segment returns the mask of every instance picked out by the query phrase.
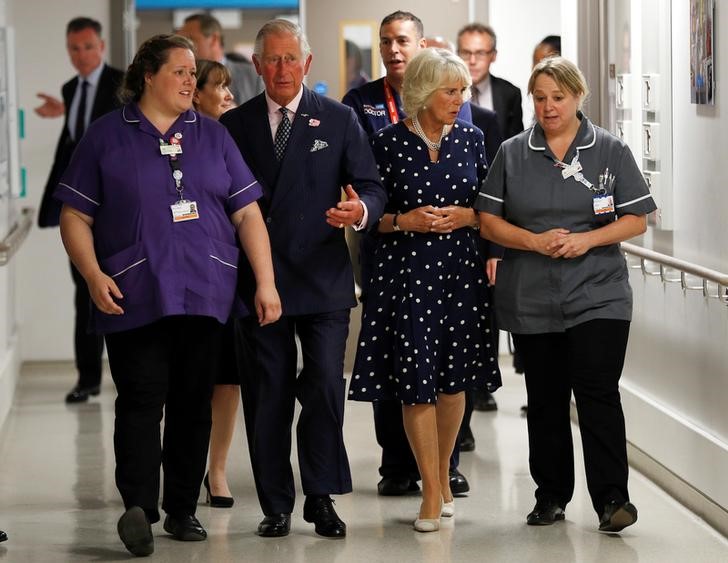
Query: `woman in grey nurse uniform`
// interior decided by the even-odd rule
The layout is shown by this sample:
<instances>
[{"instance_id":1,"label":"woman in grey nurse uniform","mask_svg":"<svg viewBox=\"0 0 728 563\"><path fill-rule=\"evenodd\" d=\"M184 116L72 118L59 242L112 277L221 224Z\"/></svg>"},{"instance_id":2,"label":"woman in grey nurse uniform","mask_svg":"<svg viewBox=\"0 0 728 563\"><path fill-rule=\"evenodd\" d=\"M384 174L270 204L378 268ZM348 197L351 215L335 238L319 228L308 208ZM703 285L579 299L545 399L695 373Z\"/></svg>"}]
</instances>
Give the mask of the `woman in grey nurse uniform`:
<instances>
[{"instance_id":1,"label":"woman in grey nurse uniform","mask_svg":"<svg viewBox=\"0 0 728 563\"><path fill-rule=\"evenodd\" d=\"M498 269L495 304L499 326L513 333L518 350L523 353L528 399L528 425L531 475L536 483L536 506L527 517L528 525L547 525L564 518L564 510L573 495L574 465L569 409L572 390L576 401L583 446L588 489L602 531L616 532L637 521L637 510L629 500L625 428L618 387L627 344L632 303L626 264L618 243L645 232L647 214L656 208L628 146L606 131L594 125L579 111L589 91L582 74L574 64L560 56L543 60L533 70L527 90L533 96L536 125L502 144L474 206L481 211L481 235L507 248Z\"/></svg>"},{"instance_id":2,"label":"woman in grey nurse uniform","mask_svg":"<svg viewBox=\"0 0 728 563\"><path fill-rule=\"evenodd\" d=\"M275 286L267 232L256 201L263 193L225 127L192 111L196 67L191 42L179 36L160 35L143 42L126 74L124 84L129 104L95 121L83 137L54 195L64 203L61 218L61 232L67 252L87 283L93 300L92 329L105 335L111 372L116 388L114 445L116 460L116 482L126 509L116 528L128 551L140 557L154 552L151 524L159 520L160 463L164 469L163 510L167 513L163 529L182 542L204 540L207 533L195 516L200 485L203 479L210 428L210 400L220 352L222 328L234 308L239 240L256 274L255 304L258 323L267 324L277 320L282 310ZM160 437L160 423L164 415L164 435Z\"/></svg>"}]
</instances>

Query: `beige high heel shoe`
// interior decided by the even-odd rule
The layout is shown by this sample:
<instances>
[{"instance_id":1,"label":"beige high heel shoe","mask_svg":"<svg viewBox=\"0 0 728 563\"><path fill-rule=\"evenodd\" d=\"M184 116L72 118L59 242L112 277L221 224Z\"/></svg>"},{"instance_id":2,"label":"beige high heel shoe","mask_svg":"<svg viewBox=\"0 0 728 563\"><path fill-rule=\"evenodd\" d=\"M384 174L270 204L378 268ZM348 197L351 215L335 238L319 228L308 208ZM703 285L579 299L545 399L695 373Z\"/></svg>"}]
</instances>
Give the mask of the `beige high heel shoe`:
<instances>
[{"instance_id":1,"label":"beige high heel shoe","mask_svg":"<svg viewBox=\"0 0 728 563\"><path fill-rule=\"evenodd\" d=\"M414 522L414 529L419 532L431 532L438 531L440 527L440 518L429 519L425 519L417 518ZM441 502L440 513L442 513L443 507L443 501L441 497Z\"/></svg>"},{"instance_id":2,"label":"beige high heel shoe","mask_svg":"<svg viewBox=\"0 0 728 563\"><path fill-rule=\"evenodd\" d=\"M454 516L455 510L454 498L449 502L443 502L442 505L441 516L449 518Z\"/></svg>"},{"instance_id":3,"label":"beige high heel shoe","mask_svg":"<svg viewBox=\"0 0 728 563\"><path fill-rule=\"evenodd\" d=\"M414 523L414 529L419 532L431 532L438 531L440 527L440 519L423 519L417 518Z\"/></svg>"}]
</instances>

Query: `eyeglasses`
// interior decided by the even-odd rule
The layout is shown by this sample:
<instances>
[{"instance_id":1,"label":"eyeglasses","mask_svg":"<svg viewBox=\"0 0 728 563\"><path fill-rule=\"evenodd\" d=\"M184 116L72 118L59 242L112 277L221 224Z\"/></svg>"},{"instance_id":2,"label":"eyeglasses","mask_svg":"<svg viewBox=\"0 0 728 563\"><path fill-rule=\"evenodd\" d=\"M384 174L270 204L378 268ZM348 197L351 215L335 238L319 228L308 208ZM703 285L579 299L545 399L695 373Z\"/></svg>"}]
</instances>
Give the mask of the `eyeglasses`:
<instances>
[{"instance_id":1,"label":"eyeglasses","mask_svg":"<svg viewBox=\"0 0 728 563\"><path fill-rule=\"evenodd\" d=\"M465 60L469 60L472 56L479 60L485 59L491 55L495 52L495 48L489 50L480 50L476 51L462 50L458 50L458 55Z\"/></svg>"},{"instance_id":2,"label":"eyeglasses","mask_svg":"<svg viewBox=\"0 0 728 563\"><path fill-rule=\"evenodd\" d=\"M299 57L292 55L287 55L283 56L266 56L262 57L262 61L265 65L270 66L277 66L282 63L285 66L290 66L297 63L300 60Z\"/></svg>"}]
</instances>

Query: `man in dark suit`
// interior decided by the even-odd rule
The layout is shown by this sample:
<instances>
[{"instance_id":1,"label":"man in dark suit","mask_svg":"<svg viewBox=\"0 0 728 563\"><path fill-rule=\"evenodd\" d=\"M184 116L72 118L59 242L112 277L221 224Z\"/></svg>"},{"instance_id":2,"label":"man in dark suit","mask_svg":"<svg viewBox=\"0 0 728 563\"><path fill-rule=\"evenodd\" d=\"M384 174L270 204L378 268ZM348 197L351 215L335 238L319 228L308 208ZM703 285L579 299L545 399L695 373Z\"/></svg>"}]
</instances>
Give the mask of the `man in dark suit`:
<instances>
[{"instance_id":1,"label":"man in dark suit","mask_svg":"<svg viewBox=\"0 0 728 563\"><path fill-rule=\"evenodd\" d=\"M46 94L38 94L45 102L34 111L42 117L56 117L65 114L65 120L55 153L54 162L43 194L38 220L39 227L53 227L59 224L61 204L51 196L63 173L80 138L90 123L120 105L117 92L123 78L123 72L106 65L103 60L105 46L101 36L101 24L91 18L79 17L68 22L66 34L69 57L78 75L63 85L62 90L63 102ZM101 381L103 336L88 333L87 328L91 304L86 282L71 263L71 272L75 287L75 322L74 347L77 369L79 376L77 384L66 396L66 403L85 402L90 395L98 395Z\"/></svg>"},{"instance_id":2,"label":"man in dark suit","mask_svg":"<svg viewBox=\"0 0 728 563\"><path fill-rule=\"evenodd\" d=\"M244 158L263 187L264 196L258 201L269 231L277 287L283 307L283 315L277 323L260 328L253 318L239 322L241 348L241 388L250 454L258 497L265 517L257 529L261 536L272 537L288 535L295 494L290 452L295 399L302 404L296 433L302 487L306 498L303 509L304 520L314 523L317 534L329 537L345 537L346 527L334 510L330 494L343 494L352 491L350 469L343 441L343 418L346 384L342 373L350 310L355 304L353 273L342 227L367 228L377 224L387 199L366 137L352 109L308 90L302 83L311 61L309 46L299 27L285 20L272 20L258 31L254 63L265 84L265 92L220 118L235 139ZM239 273L243 297L248 300L254 285L248 264L241 262ZM300 338L304 369L297 375L296 335ZM347 201L341 201L341 187L346 186Z\"/></svg>"},{"instance_id":3,"label":"man in dark suit","mask_svg":"<svg viewBox=\"0 0 728 563\"><path fill-rule=\"evenodd\" d=\"M472 23L462 28L458 33L457 43L458 55L467 63L473 82L471 103L489 109L496 112L500 129L504 139L508 139L523 130L523 120L520 89L508 81L494 76L489 71L491 65L497 58L496 35L492 27L477 23Z\"/></svg>"}]
</instances>

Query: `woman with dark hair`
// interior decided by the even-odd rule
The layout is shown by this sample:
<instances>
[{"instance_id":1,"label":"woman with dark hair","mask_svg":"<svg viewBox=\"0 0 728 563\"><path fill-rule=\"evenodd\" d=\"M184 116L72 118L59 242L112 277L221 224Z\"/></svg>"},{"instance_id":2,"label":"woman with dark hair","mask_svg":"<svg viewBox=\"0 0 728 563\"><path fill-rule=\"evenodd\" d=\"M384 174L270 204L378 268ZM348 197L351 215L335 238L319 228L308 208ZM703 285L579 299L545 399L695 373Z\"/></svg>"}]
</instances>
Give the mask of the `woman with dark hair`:
<instances>
[{"instance_id":1,"label":"woman with dark hair","mask_svg":"<svg viewBox=\"0 0 728 563\"><path fill-rule=\"evenodd\" d=\"M197 82L193 102L195 109L200 113L217 121L223 113L235 106L235 101L230 89L232 79L228 70L223 64L216 61L197 59Z\"/></svg>"},{"instance_id":2,"label":"woman with dark hair","mask_svg":"<svg viewBox=\"0 0 728 563\"><path fill-rule=\"evenodd\" d=\"M216 375L212 399L212 422L209 449L209 469L203 481L207 494L206 499L212 508L229 508L233 506L234 500L229 489L226 476L226 462L234 434L238 406L241 400L239 379L235 354L234 323L231 318L226 324L224 330L220 368ZM227 68L219 62L202 59L197 59L197 83L192 103L199 113L217 121L223 113L235 105L230 89L231 77Z\"/></svg>"},{"instance_id":3,"label":"woman with dark hair","mask_svg":"<svg viewBox=\"0 0 728 563\"><path fill-rule=\"evenodd\" d=\"M61 234L69 256L88 284L93 303L92 329L105 335L111 372L117 389L115 429L116 482L126 509L118 524L118 532L128 551L139 556L152 554L154 546L150 524L160 520L158 509L160 464L164 472L163 509L167 514L163 528L179 541L205 540L206 532L195 516L210 430L210 404L214 375L218 372L223 325L234 310L238 255L236 235L256 274L255 312L261 325L276 321L280 314L280 301L274 284L268 237L256 202L262 192L225 128L212 120L201 118L192 109L196 68L191 43L180 36L158 34L142 44L126 74L124 86L125 107L94 122L83 137L54 195L62 202ZM160 437L160 423L164 415L164 436Z\"/></svg>"}]
</instances>

